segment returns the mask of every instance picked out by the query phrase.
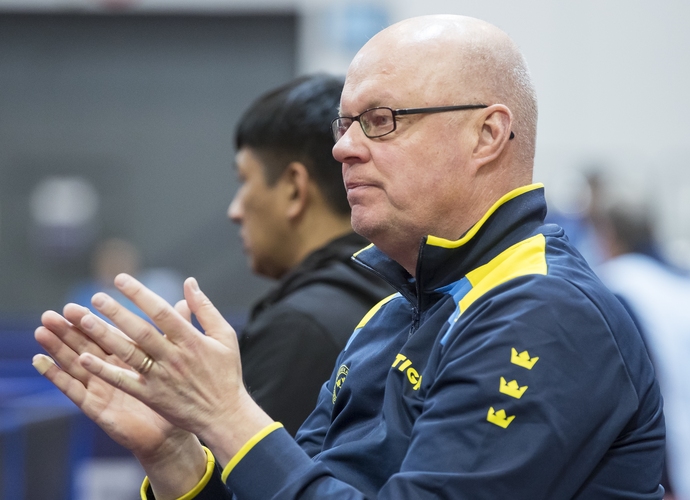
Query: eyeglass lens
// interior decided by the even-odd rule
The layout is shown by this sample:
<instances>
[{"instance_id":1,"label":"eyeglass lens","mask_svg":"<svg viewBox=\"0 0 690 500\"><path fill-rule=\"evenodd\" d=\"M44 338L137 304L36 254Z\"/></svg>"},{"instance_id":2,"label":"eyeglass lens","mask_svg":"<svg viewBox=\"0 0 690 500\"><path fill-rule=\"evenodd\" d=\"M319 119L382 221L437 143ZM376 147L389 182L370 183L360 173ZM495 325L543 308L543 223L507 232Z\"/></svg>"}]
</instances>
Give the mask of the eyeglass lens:
<instances>
[{"instance_id":1,"label":"eyeglass lens","mask_svg":"<svg viewBox=\"0 0 690 500\"><path fill-rule=\"evenodd\" d=\"M335 120L332 125L332 131L336 142L345 134L354 121L359 121L365 135L370 138L374 138L383 136L395 130L395 120L393 111L389 108L381 107L367 110L359 116L353 117L342 117Z\"/></svg>"},{"instance_id":2,"label":"eyeglass lens","mask_svg":"<svg viewBox=\"0 0 690 500\"><path fill-rule=\"evenodd\" d=\"M392 109L380 107L382 108L375 108L365 111L360 117L360 122L364 132L368 137L373 138L379 137L387 134L391 132L395 129L395 119Z\"/></svg>"}]
</instances>

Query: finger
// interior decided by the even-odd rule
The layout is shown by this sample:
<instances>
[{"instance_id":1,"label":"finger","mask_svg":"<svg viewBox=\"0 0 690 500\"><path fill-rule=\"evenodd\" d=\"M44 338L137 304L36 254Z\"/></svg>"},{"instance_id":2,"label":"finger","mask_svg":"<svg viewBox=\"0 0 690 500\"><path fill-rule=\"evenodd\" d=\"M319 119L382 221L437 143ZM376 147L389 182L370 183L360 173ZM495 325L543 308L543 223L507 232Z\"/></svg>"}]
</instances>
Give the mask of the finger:
<instances>
[{"instance_id":1,"label":"finger","mask_svg":"<svg viewBox=\"0 0 690 500\"><path fill-rule=\"evenodd\" d=\"M79 354L67 345L52 331L45 327L38 327L34 333L34 337L38 342L60 366L65 371L84 384L86 384L91 374L85 370L80 364L78 360Z\"/></svg>"},{"instance_id":2,"label":"finger","mask_svg":"<svg viewBox=\"0 0 690 500\"><path fill-rule=\"evenodd\" d=\"M231 345L236 342L236 335L234 330L213 304L200 289L195 278L191 277L184 282L184 292L187 303L191 311L196 317L208 336L214 338L227 346Z\"/></svg>"},{"instance_id":3,"label":"finger","mask_svg":"<svg viewBox=\"0 0 690 500\"><path fill-rule=\"evenodd\" d=\"M79 325L83 317L88 314L92 314L92 311L85 307L80 306L76 304L67 304L63 309L63 316L74 325ZM121 331L109 324L101 318L96 316L96 320L102 323L111 330L113 334L119 335L123 338L129 339Z\"/></svg>"},{"instance_id":4,"label":"finger","mask_svg":"<svg viewBox=\"0 0 690 500\"><path fill-rule=\"evenodd\" d=\"M66 372L59 368L51 358L42 354L38 354L33 357L32 364L38 372L49 380L63 393L80 408L81 408L86 396L86 387L79 381Z\"/></svg>"},{"instance_id":5,"label":"finger","mask_svg":"<svg viewBox=\"0 0 690 500\"><path fill-rule=\"evenodd\" d=\"M91 314L83 316L80 326L91 338L105 349L111 352L124 363L135 370L143 366L146 362L148 354L144 351L134 342L130 339L117 333L117 329L96 317L95 315Z\"/></svg>"},{"instance_id":6,"label":"finger","mask_svg":"<svg viewBox=\"0 0 690 500\"><path fill-rule=\"evenodd\" d=\"M201 334L166 301L132 277L124 273L118 275L114 282L117 288L128 298L142 310L165 335L170 341L177 344L189 342ZM148 350L147 344L150 331L142 331L143 337L132 337L130 333L138 333L129 331L118 324L124 332L144 348ZM160 341L162 337L158 335Z\"/></svg>"},{"instance_id":7,"label":"finger","mask_svg":"<svg viewBox=\"0 0 690 500\"><path fill-rule=\"evenodd\" d=\"M141 382L140 375L130 370L115 366L90 354L86 353L80 356L79 360L81 364L87 371L103 380L114 387L122 390L138 399L141 397Z\"/></svg>"},{"instance_id":8,"label":"finger","mask_svg":"<svg viewBox=\"0 0 690 500\"><path fill-rule=\"evenodd\" d=\"M174 307L177 312L187 321L191 323L192 321L192 314L186 300L183 299L177 302Z\"/></svg>"},{"instance_id":9,"label":"finger","mask_svg":"<svg viewBox=\"0 0 690 500\"><path fill-rule=\"evenodd\" d=\"M105 293L96 293L92 299L92 303L96 309L113 322L116 328L92 315L83 317L80 325L99 345L106 346L124 362L135 368L140 366L147 354L157 359L164 357L169 343L152 324L127 309Z\"/></svg>"},{"instance_id":10,"label":"finger","mask_svg":"<svg viewBox=\"0 0 690 500\"><path fill-rule=\"evenodd\" d=\"M74 325L78 325L80 321L83 316L92 312L87 308L77 304L71 303L67 303L63 308L63 317L67 320Z\"/></svg>"},{"instance_id":11,"label":"finger","mask_svg":"<svg viewBox=\"0 0 690 500\"><path fill-rule=\"evenodd\" d=\"M75 304L70 304L64 308L69 311L70 319L64 317L53 311L46 311L41 317L41 322L46 328L50 330L74 351L78 354L82 352L90 352L99 357L103 357L107 354L86 335L78 327L78 320L85 314L90 314L89 310Z\"/></svg>"}]
</instances>

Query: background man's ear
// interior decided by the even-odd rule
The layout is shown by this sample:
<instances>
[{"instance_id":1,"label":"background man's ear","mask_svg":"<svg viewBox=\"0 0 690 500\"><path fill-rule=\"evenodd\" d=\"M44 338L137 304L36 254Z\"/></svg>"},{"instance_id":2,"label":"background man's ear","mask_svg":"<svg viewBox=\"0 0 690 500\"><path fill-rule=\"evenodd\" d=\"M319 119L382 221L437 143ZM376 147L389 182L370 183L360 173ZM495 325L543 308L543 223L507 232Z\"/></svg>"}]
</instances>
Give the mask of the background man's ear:
<instances>
[{"instance_id":1,"label":"background man's ear","mask_svg":"<svg viewBox=\"0 0 690 500\"><path fill-rule=\"evenodd\" d=\"M288 199L287 212L287 216L292 219L296 218L302 215L306 209L309 201L309 187L311 179L308 171L305 165L300 162L291 162L286 168L281 178L280 182L284 183Z\"/></svg>"}]
</instances>

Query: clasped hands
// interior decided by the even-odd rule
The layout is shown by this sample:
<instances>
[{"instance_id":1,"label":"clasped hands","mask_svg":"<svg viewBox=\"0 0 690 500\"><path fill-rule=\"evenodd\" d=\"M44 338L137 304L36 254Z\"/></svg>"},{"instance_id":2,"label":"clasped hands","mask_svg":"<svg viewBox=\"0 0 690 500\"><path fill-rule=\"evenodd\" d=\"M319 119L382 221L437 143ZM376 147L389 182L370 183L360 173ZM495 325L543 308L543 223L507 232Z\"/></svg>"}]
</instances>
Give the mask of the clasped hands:
<instances>
[{"instance_id":1,"label":"clasped hands","mask_svg":"<svg viewBox=\"0 0 690 500\"><path fill-rule=\"evenodd\" d=\"M34 366L116 441L132 451L145 468L158 499L183 495L203 474L205 455L196 436L210 447L220 465L225 465L249 439L272 421L252 400L243 385L238 343L235 332L200 289L194 277L184 282L184 300L172 306L128 274L119 274L114 285L147 315L156 326L137 316L104 293L95 294L91 304L116 326L110 325L83 307L73 304L65 305L62 316L52 311L45 312L41 319L43 325L36 330L35 337L57 363L42 355L34 356ZM193 313L206 334L196 329L190 321Z\"/></svg>"}]
</instances>

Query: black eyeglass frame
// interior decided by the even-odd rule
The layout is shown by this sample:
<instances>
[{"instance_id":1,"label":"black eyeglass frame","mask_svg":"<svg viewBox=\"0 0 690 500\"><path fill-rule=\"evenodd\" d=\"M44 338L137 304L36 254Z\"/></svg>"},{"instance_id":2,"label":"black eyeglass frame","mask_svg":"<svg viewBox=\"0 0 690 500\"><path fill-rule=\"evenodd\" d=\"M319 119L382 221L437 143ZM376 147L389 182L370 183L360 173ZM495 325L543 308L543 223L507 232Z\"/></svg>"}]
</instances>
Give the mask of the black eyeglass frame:
<instances>
[{"instance_id":1,"label":"black eyeglass frame","mask_svg":"<svg viewBox=\"0 0 690 500\"><path fill-rule=\"evenodd\" d=\"M352 117L342 116L335 118L331 123L331 130L335 143L340 139L337 137L336 126L337 122L344 118L351 120L350 126L356 121L361 123L360 118L363 115L373 110L380 109L386 109L390 111L393 117L393 128L389 131L379 135L369 135L362 126L362 132L369 138L377 138L385 136L395 131L397 127L397 122L394 116L404 115L430 113L436 113L461 110L481 109L489 107L484 104L470 104L468 105L456 105L429 107L392 109L388 107L382 106L367 109L358 115ZM511 130L510 140L514 139L514 134Z\"/></svg>"}]
</instances>

